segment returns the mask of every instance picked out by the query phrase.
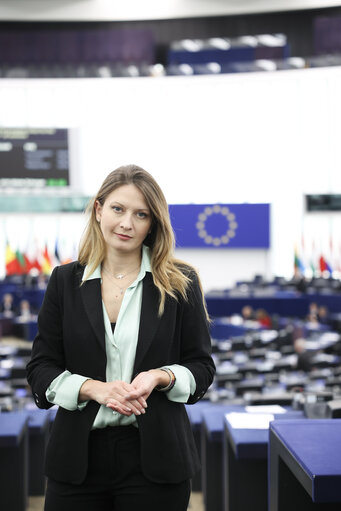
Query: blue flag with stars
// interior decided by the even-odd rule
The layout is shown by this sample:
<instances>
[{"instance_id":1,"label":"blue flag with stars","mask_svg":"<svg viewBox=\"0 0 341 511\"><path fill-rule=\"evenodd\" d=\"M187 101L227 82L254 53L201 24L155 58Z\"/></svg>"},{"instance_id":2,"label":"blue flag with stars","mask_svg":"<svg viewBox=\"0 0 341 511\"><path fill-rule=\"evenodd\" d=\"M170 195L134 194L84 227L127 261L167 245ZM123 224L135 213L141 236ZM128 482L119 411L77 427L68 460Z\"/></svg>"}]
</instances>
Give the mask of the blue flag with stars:
<instances>
[{"instance_id":1,"label":"blue flag with stars","mask_svg":"<svg viewBox=\"0 0 341 511\"><path fill-rule=\"evenodd\" d=\"M199 205L188 204L184 205L169 205L170 216L176 239L176 247L181 248L190 247L205 248L259 248L266 249L270 247L269 220L270 204L203 204Z\"/></svg>"}]
</instances>

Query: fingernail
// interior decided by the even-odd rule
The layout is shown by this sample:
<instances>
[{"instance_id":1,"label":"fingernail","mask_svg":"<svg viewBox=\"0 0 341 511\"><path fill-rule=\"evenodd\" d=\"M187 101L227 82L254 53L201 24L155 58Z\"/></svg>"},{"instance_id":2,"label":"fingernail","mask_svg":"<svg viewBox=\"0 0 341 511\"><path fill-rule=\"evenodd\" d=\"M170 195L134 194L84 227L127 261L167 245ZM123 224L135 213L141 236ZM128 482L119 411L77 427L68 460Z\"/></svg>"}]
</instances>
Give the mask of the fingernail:
<instances>
[{"instance_id":1,"label":"fingernail","mask_svg":"<svg viewBox=\"0 0 341 511\"><path fill-rule=\"evenodd\" d=\"M142 409L141 412L143 414L147 413L146 412L145 409Z\"/></svg>"},{"instance_id":2,"label":"fingernail","mask_svg":"<svg viewBox=\"0 0 341 511\"><path fill-rule=\"evenodd\" d=\"M141 413L142 412L138 411L137 410L136 415L141 415Z\"/></svg>"}]
</instances>

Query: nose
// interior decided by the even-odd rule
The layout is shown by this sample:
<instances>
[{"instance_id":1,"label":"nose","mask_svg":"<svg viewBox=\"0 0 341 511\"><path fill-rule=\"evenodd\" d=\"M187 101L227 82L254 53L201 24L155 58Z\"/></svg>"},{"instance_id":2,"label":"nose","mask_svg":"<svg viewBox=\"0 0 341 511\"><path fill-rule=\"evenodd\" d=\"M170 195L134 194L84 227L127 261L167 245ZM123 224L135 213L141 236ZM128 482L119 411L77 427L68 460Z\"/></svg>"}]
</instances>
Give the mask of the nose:
<instances>
[{"instance_id":1,"label":"nose","mask_svg":"<svg viewBox=\"0 0 341 511\"><path fill-rule=\"evenodd\" d=\"M131 230L132 228L132 215L128 212L127 212L121 217L120 226L123 230Z\"/></svg>"}]
</instances>

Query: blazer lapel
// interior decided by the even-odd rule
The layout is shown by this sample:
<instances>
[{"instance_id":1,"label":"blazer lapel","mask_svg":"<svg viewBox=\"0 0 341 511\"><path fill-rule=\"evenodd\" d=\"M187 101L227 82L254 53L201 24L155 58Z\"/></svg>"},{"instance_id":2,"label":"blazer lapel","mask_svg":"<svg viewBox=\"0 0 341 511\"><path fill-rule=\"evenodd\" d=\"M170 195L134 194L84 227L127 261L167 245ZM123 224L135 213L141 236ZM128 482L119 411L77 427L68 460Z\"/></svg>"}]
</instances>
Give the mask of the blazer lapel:
<instances>
[{"instance_id":1,"label":"blazer lapel","mask_svg":"<svg viewBox=\"0 0 341 511\"><path fill-rule=\"evenodd\" d=\"M86 280L80 287L81 294L86 312L97 339L104 350L105 350L105 330L103 317L103 313L101 293L101 288L100 279Z\"/></svg>"},{"instance_id":2,"label":"blazer lapel","mask_svg":"<svg viewBox=\"0 0 341 511\"><path fill-rule=\"evenodd\" d=\"M143 359L153 339L160 321L160 317L158 316L159 298L159 292L156 286L154 285L151 273L147 272L143 282L143 288L141 312L139 331L137 347L134 368L134 374Z\"/></svg>"}]
</instances>

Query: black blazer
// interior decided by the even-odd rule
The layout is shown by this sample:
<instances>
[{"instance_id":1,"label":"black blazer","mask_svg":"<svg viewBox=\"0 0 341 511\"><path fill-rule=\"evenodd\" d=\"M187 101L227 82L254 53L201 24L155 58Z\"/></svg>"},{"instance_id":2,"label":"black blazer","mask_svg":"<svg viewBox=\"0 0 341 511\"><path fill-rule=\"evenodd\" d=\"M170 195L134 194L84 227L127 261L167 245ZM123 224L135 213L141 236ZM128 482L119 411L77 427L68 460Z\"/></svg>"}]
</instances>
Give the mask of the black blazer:
<instances>
[{"instance_id":1,"label":"black blazer","mask_svg":"<svg viewBox=\"0 0 341 511\"><path fill-rule=\"evenodd\" d=\"M103 381L106 377L105 330L103 318L100 279L89 280L80 285L84 269L77 261L53 270L38 319L38 333L34 341L31 359L27 366L27 375L37 407L48 408L52 406L46 399L45 393L53 379L65 370ZM147 272L143 282L142 306L136 356L134 366L134 374L157 367L177 363L187 367L192 373L196 382L196 391L187 402L191 404L197 402L205 393L212 382L215 369L211 356L211 342L196 273L190 272L191 282L188 293L188 300L167 298L163 315L158 317L159 292L153 282L151 273ZM170 401L163 392L153 391L149 397L147 413L137 417L141 444L141 457L142 469L146 477L156 482L176 483L193 476L200 466L187 413L183 404ZM83 481L87 472L88 444L89 433L100 405L91 400L83 410L69 411L60 407L56 415L47 449L45 470L47 475L53 479L77 484Z\"/></svg>"}]
</instances>

